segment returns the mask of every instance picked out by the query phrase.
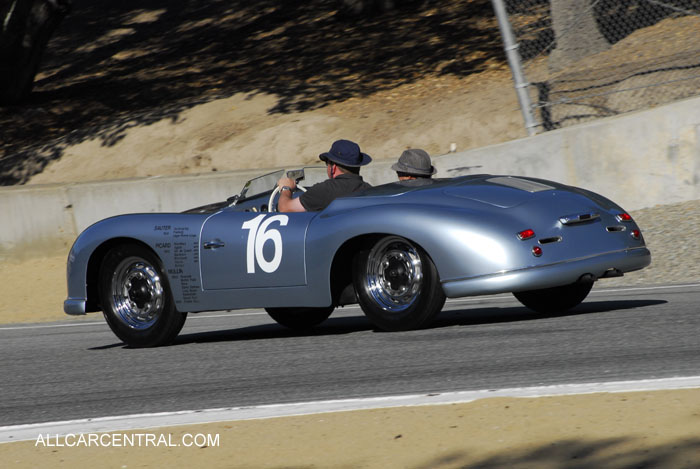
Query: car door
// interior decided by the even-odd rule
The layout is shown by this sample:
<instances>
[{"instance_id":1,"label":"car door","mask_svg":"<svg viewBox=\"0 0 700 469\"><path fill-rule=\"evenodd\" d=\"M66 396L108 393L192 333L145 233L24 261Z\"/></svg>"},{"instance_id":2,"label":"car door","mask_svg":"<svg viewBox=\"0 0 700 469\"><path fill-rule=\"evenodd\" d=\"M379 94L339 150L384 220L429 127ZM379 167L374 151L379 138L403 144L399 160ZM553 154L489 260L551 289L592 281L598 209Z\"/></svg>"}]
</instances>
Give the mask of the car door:
<instances>
[{"instance_id":1,"label":"car door","mask_svg":"<svg viewBox=\"0 0 700 469\"><path fill-rule=\"evenodd\" d=\"M299 286L306 284L305 254L305 245L306 231L315 213L280 213L238 212L225 210L207 219L203 225L200 240L200 249L202 288L206 290L235 289L242 288Z\"/></svg>"}]
</instances>

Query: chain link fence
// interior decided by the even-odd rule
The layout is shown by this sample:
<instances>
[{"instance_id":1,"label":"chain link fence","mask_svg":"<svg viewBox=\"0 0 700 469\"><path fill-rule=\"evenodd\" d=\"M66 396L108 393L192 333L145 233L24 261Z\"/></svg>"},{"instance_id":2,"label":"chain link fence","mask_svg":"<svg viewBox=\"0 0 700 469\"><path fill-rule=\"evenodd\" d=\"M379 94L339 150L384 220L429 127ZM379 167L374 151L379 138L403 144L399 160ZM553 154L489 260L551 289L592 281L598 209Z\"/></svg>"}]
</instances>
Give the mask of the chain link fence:
<instances>
[{"instance_id":1,"label":"chain link fence","mask_svg":"<svg viewBox=\"0 0 700 469\"><path fill-rule=\"evenodd\" d=\"M700 0L504 0L506 11L517 45L538 131L555 129L595 119L648 108L685 98L700 95Z\"/></svg>"}]
</instances>

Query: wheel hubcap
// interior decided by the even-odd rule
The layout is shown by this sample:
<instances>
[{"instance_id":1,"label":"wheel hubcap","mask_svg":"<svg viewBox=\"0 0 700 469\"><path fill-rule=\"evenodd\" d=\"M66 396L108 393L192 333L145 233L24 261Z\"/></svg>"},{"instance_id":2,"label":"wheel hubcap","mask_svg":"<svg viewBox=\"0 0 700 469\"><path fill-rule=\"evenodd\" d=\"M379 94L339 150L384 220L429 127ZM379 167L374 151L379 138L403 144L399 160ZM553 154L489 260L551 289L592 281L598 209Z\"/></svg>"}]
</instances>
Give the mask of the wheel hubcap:
<instances>
[{"instance_id":1,"label":"wheel hubcap","mask_svg":"<svg viewBox=\"0 0 700 469\"><path fill-rule=\"evenodd\" d=\"M153 325L158 319L163 310L164 302L164 295L160 277L154 267L145 262L141 258L132 257L123 260L117 267L112 278L111 291L111 298L113 309L123 323L134 329L146 329Z\"/></svg>"},{"instance_id":2,"label":"wheel hubcap","mask_svg":"<svg viewBox=\"0 0 700 469\"><path fill-rule=\"evenodd\" d=\"M406 241L399 238L389 238L379 242L370 252L368 258L366 279L368 290L379 306L386 311L395 312L403 311L412 305L419 296L423 279L422 264L416 248Z\"/></svg>"}]
</instances>

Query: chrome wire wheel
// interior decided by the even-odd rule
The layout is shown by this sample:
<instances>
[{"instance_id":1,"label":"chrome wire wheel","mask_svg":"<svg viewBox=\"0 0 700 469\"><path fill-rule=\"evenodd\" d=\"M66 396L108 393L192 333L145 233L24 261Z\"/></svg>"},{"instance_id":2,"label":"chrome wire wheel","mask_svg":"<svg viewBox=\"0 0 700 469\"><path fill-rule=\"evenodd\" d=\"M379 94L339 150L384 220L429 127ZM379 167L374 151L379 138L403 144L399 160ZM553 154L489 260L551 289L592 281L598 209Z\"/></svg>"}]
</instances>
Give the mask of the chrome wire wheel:
<instances>
[{"instance_id":1,"label":"chrome wire wheel","mask_svg":"<svg viewBox=\"0 0 700 469\"><path fill-rule=\"evenodd\" d=\"M358 302L366 316L378 329L386 331L403 331L428 327L444 305L445 299L437 269L431 258L422 247L402 237L391 235L378 239L374 237L366 241L363 247L353 257L353 283Z\"/></svg>"},{"instance_id":2,"label":"chrome wire wheel","mask_svg":"<svg viewBox=\"0 0 700 469\"><path fill-rule=\"evenodd\" d=\"M416 301L420 295L423 282L423 268L420 255L414 246L404 239L396 237L387 237L378 242L371 250L368 255L365 280L367 290L379 307L388 312L401 312L411 307Z\"/></svg>"},{"instance_id":3,"label":"chrome wire wheel","mask_svg":"<svg viewBox=\"0 0 700 469\"><path fill-rule=\"evenodd\" d=\"M157 322L164 309L164 289L159 275L156 269L139 257L127 257L118 264L111 279L110 298L112 309L123 323L132 329L143 330L150 328Z\"/></svg>"},{"instance_id":4,"label":"chrome wire wheel","mask_svg":"<svg viewBox=\"0 0 700 469\"><path fill-rule=\"evenodd\" d=\"M130 347L154 347L171 343L183 327L188 313L176 310L167 278L159 258L148 247L134 243L125 243L113 246L105 255L101 262L98 277L99 300L107 323L116 336Z\"/></svg>"}]
</instances>

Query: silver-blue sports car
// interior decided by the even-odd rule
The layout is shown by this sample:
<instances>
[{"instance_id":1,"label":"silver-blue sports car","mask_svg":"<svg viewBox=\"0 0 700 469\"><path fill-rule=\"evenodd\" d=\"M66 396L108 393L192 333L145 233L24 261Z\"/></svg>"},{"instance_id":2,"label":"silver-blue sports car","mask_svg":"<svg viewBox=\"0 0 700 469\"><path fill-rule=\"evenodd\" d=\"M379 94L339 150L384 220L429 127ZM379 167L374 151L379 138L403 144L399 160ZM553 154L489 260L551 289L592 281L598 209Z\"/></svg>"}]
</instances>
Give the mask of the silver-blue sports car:
<instances>
[{"instance_id":1,"label":"silver-blue sports car","mask_svg":"<svg viewBox=\"0 0 700 469\"><path fill-rule=\"evenodd\" d=\"M102 310L109 326L120 340L133 347L158 346L172 341L180 331L189 312L263 307L276 322L294 329L311 328L328 318L336 306L358 303L378 330L397 331L427 327L441 310L446 298L512 292L521 303L537 312L562 312L583 302L596 280L644 268L652 260L639 228L627 212L613 202L591 191L533 178L481 174L454 178L393 182L335 200L321 212L276 213L276 181L284 174L282 170L248 181L241 192L227 200L181 213L129 214L105 219L87 228L74 243L67 262L68 295L63 308L70 315ZM287 173L303 183L304 169Z\"/></svg>"}]
</instances>

